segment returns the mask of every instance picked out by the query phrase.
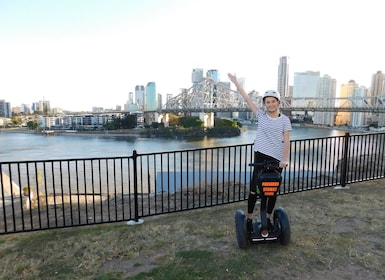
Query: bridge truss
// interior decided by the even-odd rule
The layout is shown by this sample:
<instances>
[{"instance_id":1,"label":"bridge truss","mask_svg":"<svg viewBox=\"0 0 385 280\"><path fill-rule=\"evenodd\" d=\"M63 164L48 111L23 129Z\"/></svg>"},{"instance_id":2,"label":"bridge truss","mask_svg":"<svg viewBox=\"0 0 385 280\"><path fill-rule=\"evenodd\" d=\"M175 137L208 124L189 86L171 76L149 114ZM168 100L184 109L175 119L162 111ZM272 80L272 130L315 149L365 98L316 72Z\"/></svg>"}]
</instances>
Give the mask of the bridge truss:
<instances>
[{"instance_id":1,"label":"bridge truss","mask_svg":"<svg viewBox=\"0 0 385 280\"><path fill-rule=\"evenodd\" d=\"M176 113L199 112L235 112L250 111L249 107L238 92L231 89L229 83L217 82L205 77L200 83L196 83L188 89L183 89L180 94L168 100L161 110L162 113ZM385 95L370 97L347 97L333 98L325 97L293 98L281 97L281 109L291 111L311 111L334 112L342 111L351 112L385 113ZM257 92L253 91L248 94L258 107L262 107L262 99Z\"/></svg>"}]
</instances>

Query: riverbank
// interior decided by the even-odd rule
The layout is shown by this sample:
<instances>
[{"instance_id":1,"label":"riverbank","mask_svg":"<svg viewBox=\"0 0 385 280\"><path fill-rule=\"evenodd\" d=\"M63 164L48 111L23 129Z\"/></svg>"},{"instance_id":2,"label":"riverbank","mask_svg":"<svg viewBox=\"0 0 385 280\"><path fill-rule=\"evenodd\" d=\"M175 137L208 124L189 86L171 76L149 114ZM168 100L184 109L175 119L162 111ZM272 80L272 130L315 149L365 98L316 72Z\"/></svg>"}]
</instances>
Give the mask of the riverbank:
<instances>
[{"instance_id":1,"label":"riverbank","mask_svg":"<svg viewBox=\"0 0 385 280\"><path fill-rule=\"evenodd\" d=\"M88 131L66 130L50 130L51 133L48 133L47 136L57 135L66 136L66 135L73 136L79 135L80 136L104 136L102 135L109 136L140 136L140 135L143 130L144 129L123 129L119 130L115 130L95 131ZM7 129L0 129L0 133L16 133L33 134L44 135L44 131L29 130L28 128L9 128Z\"/></svg>"},{"instance_id":2,"label":"riverbank","mask_svg":"<svg viewBox=\"0 0 385 280\"><path fill-rule=\"evenodd\" d=\"M185 129L167 128L159 129L147 128L142 128L111 130L94 130L90 131L76 130L44 130L40 131L23 128L4 129L0 131L0 133L20 133L37 134L49 136L53 136L57 135L64 136L106 136L123 137L132 136L148 138L202 138L206 136L211 137L233 137L241 135L241 130L230 127L216 127L211 129L197 128Z\"/></svg>"}]
</instances>

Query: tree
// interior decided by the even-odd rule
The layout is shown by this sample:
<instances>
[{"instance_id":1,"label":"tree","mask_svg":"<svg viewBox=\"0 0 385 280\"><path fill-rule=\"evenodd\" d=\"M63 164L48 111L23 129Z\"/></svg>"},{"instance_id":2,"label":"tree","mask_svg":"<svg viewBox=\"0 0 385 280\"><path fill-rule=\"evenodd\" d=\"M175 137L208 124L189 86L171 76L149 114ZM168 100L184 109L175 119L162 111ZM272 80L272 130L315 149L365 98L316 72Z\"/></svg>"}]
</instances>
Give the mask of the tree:
<instances>
[{"instance_id":1,"label":"tree","mask_svg":"<svg viewBox=\"0 0 385 280\"><path fill-rule=\"evenodd\" d=\"M27 127L31 130L35 130L38 126L36 121L28 121L27 123Z\"/></svg>"},{"instance_id":2,"label":"tree","mask_svg":"<svg viewBox=\"0 0 385 280\"><path fill-rule=\"evenodd\" d=\"M169 126L174 127L179 126L180 124L180 117L176 115L172 114L169 114L169 120L168 118L169 124Z\"/></svg>"},{"instance_id":3,"label":"tree","mask_svg":"<svg viewBox=\"0 0 385 280\"><path fill-rule=\"evenodd\" d=\"M180 124L185 128L202 127L203 127L204 123L203 121L198 118L200 117L181 117L180 120Z\"/></svg>"},{"instance_id":4,"label":"tree","mask_svg":"<svg viewBox=\"0 0 385 280\"><path fill-rule=\"evenodd\" d=\"M22 121L20 117L14 116L11 118L11 121L14 126L21 125L22 123Z\"/></svg>"}]
</instances>

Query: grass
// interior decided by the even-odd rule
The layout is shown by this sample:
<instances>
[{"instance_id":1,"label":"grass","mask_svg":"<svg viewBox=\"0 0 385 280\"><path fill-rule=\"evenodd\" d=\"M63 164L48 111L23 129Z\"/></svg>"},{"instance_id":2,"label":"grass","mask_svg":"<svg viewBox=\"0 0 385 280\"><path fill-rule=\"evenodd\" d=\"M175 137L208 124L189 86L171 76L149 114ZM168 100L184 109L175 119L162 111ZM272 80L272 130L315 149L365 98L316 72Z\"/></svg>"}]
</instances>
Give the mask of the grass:
<instances>
[{"instance_id":1,"label":"grass","mask_svg":"<svg viewBox=\"0 0 385 280\"><path fill-rule=\"evenodd\" d=\"M384 179L368 182L352 184L349 190L322 189L287 195L278 197L277 206L283 206L288 213L291 227L291 242L286 247L276 243L252 245L244 251L238 248L235 236L234 216L236 209L246 209L246 202L148 218L141 225L131 226L120 223L8 235L0 236L0 279L255 279L269 278L274 279L376 279L385 278L385 221L383 214L385 188Z\"/></svg>"}]
</instances>

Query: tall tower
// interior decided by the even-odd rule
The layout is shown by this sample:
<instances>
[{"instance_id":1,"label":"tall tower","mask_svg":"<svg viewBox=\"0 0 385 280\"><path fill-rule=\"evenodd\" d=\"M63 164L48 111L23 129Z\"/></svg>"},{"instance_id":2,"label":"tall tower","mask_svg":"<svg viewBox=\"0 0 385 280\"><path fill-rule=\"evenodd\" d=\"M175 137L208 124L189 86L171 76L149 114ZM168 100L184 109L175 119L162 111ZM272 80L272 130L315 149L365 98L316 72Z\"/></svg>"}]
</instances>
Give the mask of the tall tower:
<instances>
[{"instance_id":1,"label":"tall tower","mask_svg":"<svg viewBox=\"0 0 385 280\"><path fill-rule=\"evenodd\" d=\"M283 56L279 58L278 77L278 82L277 89L280 94L284 97L289 97L289 81L288 83L289 75L289 69L288 60L287 56Z\"/></svg>"},{"instance_id":2,"label":"tall tower","mask_svg":"<svg viewBox=\"0 0 385 280\"><path fill-rule=\"evenodd\" d=\"M144 106L144 94L145 90L143 85L137 85L135 88L135 96L136 100L135 100L138 105L139 110L143 110Z\"/></svg>"},{"instance_id":3,"label":"tall tower","mask_svg":"<svg viewBox=\"0 0 385 280\"><path fill-rule=\"evenodd\" d=\"M358 85L354 80L350 80L347 84L342 84L340 88L340 97L346 98L353 97L354 95L355 88L359 87L358 86ZM351 125L351 113L349 112L338 112L336 119L336 125ZM338 107L341 107L342 103L344 103L344 101L340 101L340 104L338 104Z\"/></svg>"},{"instance_id":4,"label":"tall tower","mask_svg":"<svg viewBox=\"0 0 385 280\"><path fill-rule=\"evenodd\" d=\"M145 100L144 111L156 111L157 109L157 100L156 87L155 82L148 82L148 83L145 90Z\"/></svg>"},{"instance_id":5,"label":"tall tower","mask_svg":"<svg viewBox=\"0 0 385 280\"><path fill-rule=\"evenodd\" d=\"M372 75L371 85L369 93L370 98L371 97L377 97L381 95L385 95L385 75L380 71L376 71L378 72ZM381 114L370 114L370 119L372 120L372 124L377 122L378 126L381 127L385 126L385 114L383 113ZM375 100L374 98L369 100L370 104L374 105Z\"/></svg>"},{"instance_id":6,"label":"tall tower","mask_svg":"<svg viewBox=\"0 0 385 280\"><path fill-rule=\"evenodd\" d=\"M327 98L336 98L336 80L331 78L329 75L325 75L320 78L320 79L318 88L316 93L316 97L320 98L323 100ZM313 123L316 124L323 125L332 126L334 125L335 113L333 112L314 112ZM325 105L329 107L335 107L335 106L334 102L330 99L329 104L325 104L325 102L322 103L324 104L318 104L321 105ZM315 103L320 102L320 101L316 100Z\"/></svg>"},{"instance_id":7,"label":"tall tower","mask_svg":"<svg viewBox=\"0 0 385 280\"><path fill-rule=\"evenodd\" d=\"M372 75L372 76L370 92L370 96L380 96L381 94L385 94L385 75L380 71L376 71L378 72Z\"/></svg>"},{"instance_id":8,"label":"tall tower","mask_svg":"<svg viewBox=\"0 0 385 280\"><path fill-rule=\"evenodd\" d=\"M364 112L352 112L351 115L351 126L355 128L362 128L366 126L367 124L367 117L368 113ZM367 96L367 92L368 92L367 88L363 86L357 86L353 91L353 98L355 98L355 102L357 106L361 106L364 107L365 105L363 98Z\"/></svg>"},{"instance_id":9,"label":"tall tower","mask_svg":"<svg viewBox=\"0 0 385 280\"><path fill-rule=\"evenodd\" d=\"M0 117L11 118L11 106L10 102L6 102L5 100L0 100Z\"/></svg>"}]
</instances>

